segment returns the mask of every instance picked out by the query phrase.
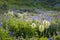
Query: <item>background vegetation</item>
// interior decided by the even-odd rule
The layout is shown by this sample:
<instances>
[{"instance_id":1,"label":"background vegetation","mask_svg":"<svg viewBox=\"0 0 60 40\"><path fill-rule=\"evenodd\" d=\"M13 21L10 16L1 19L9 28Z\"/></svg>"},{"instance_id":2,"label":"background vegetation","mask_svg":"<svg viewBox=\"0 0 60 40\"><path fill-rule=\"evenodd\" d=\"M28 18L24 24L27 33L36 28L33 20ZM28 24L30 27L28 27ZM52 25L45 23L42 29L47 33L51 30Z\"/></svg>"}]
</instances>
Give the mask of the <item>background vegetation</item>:
<instances>
[{"instance_id":1,"label":"background vegetation","mask_svg":"<svg viewBox=\"0 0 60 40\"><path fill-rule=\"evenodd\" d=\"M37 8L45 10L53 10L60 11L60 7L59 3L60 5L60 0L0 0L0 10L5 10L5 11L9 9L13 9L11 8L15 9L19 9L19 10L23 8L28 9L33 9ZM56 6L56 4L57 4L57 5Z\"/></svg>"}]
</instances>

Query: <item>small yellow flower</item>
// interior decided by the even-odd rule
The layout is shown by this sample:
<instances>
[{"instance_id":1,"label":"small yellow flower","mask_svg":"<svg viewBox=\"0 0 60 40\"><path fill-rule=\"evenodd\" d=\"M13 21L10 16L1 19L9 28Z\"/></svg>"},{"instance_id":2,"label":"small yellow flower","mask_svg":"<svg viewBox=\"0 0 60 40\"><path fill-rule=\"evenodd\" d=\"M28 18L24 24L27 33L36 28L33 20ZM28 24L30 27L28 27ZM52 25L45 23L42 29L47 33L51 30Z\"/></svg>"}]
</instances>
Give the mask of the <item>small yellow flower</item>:
<instances>
[{"instance_id":1,"label":"small yellow flower","mask_svg":"<svg viewBox=\"0 0 60 40\"><path fill-rule=\"evenodd\" d=\"M50 24L50 22L46 20L45 21L44 19L43 24L45 27L45 28L49 28Z\"/></svg>"},{"instance_id":2,"label":"small yellow flower","mask_svg":"<svg viewBox=\"0 0 60 40\"><path fill-rule=\"evenodd\" d=\"M34 23L32 23L31 27L34 28L36 27L36 24Z\"/></svg>"},{"instance_id":3,"label":"small yellow flower","mask_svg":"<svg viewBox=\"0 0 60 40\"><path fill-rule=\"evenodd\" d=\"M44 25L40 25L39 27L39 31L42 32L44 31Z\"/></svg>"}]
</instances>

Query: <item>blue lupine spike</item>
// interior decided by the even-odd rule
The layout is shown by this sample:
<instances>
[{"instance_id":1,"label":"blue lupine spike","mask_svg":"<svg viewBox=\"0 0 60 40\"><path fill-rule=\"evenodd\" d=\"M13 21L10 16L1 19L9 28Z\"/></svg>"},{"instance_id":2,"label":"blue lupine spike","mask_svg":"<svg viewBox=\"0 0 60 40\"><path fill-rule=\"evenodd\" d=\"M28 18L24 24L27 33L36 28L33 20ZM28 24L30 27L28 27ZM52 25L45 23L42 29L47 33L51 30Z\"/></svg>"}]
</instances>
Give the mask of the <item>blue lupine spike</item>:
<instances>
[{"instance_id":1,"label":"blue lupine spike","mask_svg":"<svg viewBox=\"0 0 60 40\"><path fill-rule=\"evenodd\" d=\"M49 21L53 20L53 17L49 16L44 18Z\"/></svg>"},{"instance_id":2,"label":"blue lupine spike","mask_svg":"<svg viewBox=\"0 0 60 40\"><path fill-rule=\"evenodd\" d=\"M54 40L52 38L48 38L48 40Z\"/></svg>"},{"instance_id":3,"label":"blue lupine spike","mask_svg":"<svg viewBox=\"0 0 60 40\"><path fill-rule=\"evenodd\" d=\"M13 35L13 32L8 33L11 35Z\"/></svg>"},{"instance_id":4,"label":"blue lupine spike","mask_svg":"<svg viewBox=\"0 0 60 40\"><path fill-rule=\"evenodd\" d=\"M0 27L2 27L2 25L4 24L0 23Z\"/></svg>"}]
</instances>

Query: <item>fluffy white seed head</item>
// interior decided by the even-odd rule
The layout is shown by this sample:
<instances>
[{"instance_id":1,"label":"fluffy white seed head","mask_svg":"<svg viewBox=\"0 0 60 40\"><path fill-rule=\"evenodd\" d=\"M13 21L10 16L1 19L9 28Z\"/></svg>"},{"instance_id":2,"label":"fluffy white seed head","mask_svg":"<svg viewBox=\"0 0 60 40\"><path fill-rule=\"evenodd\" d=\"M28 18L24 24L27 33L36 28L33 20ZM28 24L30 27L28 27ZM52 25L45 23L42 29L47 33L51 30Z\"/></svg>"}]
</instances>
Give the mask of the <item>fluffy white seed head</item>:
<instances>
[{"instance_id":1,"label":"fluffy white seed head","mask_svg":"<svg viewBox=\"0 0 60 40\"><path fill-rule=\"evenodd\" d=\"M42 32L44 31L44 25L40 25L39 27L39 31Z\"/></svg>"},{"instance_id":2,"label":"fluffy white seed head","mask_svg":"<svg viewBox=\"0 0 60 40\"><path fill-rule=\"evenodd\" d=\"M45 28L49 28L50 24L50 22L46 20L45 21L44 19L43 24L45 27Z\"/></svg>"},{"instance_id":3,"label":"fluffy white seed head","mask_svg":"<svg viewBox=\"0 0 60 40\"><path fill-rule=\"evenodd\" d=\"M34 23L32 23L31 27L34 28L36 27L36 24Z\"/></svg>"}]
</instances>

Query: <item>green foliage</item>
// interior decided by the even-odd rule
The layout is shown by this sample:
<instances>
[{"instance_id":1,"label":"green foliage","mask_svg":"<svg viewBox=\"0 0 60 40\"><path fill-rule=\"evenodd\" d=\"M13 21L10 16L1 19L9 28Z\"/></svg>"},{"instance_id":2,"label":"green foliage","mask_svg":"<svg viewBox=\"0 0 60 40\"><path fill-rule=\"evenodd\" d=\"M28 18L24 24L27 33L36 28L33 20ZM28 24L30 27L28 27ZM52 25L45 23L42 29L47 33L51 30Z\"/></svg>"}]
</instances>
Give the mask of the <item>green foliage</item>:
<instances>
[{"instance_id":1,"label":"green foliage","mask_svg":"<svg viewBox=\"0 0 60 40\"><path fill-rule=\"evenodd\" d=\"M55 8L54 7L55 4L59 3L59 0L37 0L39 1L35 0L1 0L0 3L0 9L6 10L12 8L19 9L20 10L22 8L28 8L32 9L36 8L40 8L43 9L41 8L48 10L60 10L59 7ZM50 8L50 6L51 6L51 7Z\"/></svg>"},{"instance_id":2,"label":"green foliage","mask_svg":"<svg viewBox=\"0 0 60 40\"><path fill-rule=\"evenodd\" d=\"M13 16L15 15L10 16L12 15L8 15L8 13L2 17L3 20L2 21L3 25L1 29L0 30L0 36L2 40L5 40L2 38L5 38L7 40L13 40L13 37L17 37L15 38L23 36L21 37L26 38L28 37L29 38L35 37L39 38L37 37L41 38L38 40L47 40L47 38L49 38L50 35L51 37L58 34L56 32L56 28L57 26L56 21L52 21L50 25L50 22L45 20L44 23L38 23L35 21L28 22L30 21L27 22L22 20L19 19L21 18L17 18ZM42 32L41 32L39 28L40 26L45 28L44 29ZM60 21L58 19L57 21L60 27ZM6 18L3 17L7 16L6 17ZM12 32L12 34L9 33ZM45 36L46 38L44 38ZM32 26L31 27L31 25L32 25ZM49 28L46 28L47 27ZM41 29L42 29L42 28L41 27Z\"/></svg>"},{"instance_id":3,"label":"green foliage","mask_svg":"<svg viewBox=\"0 0 60 40\"><path fill-rule=\"evenodd\" d=\"M3 29L4 28L0 28L0 40L14 40L12 38L8 36L8 31Z\"/></svg>"},{"instance_id":4,"label":"green foliage","mask_svg":"<svg viewBox=\"0 0 60 40\"><path fill-rule=\"evenodd\" d=\"M60 19L56 19L57 27L58 31L60 31Z\"/></svg>"}]
</instances>

